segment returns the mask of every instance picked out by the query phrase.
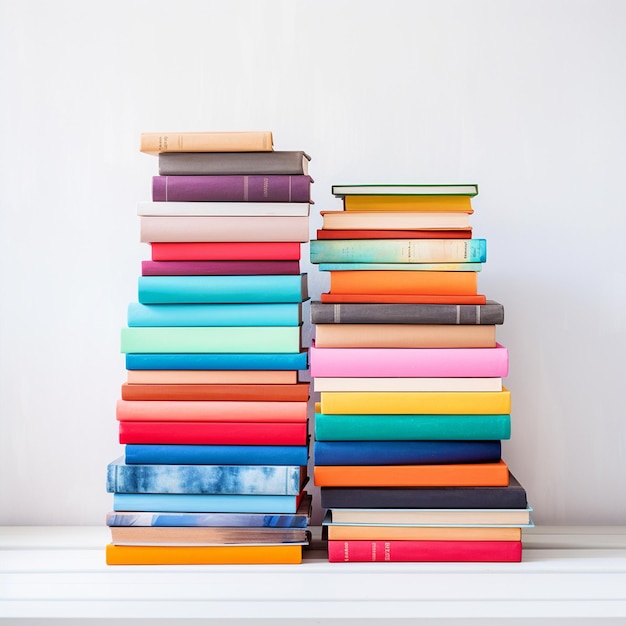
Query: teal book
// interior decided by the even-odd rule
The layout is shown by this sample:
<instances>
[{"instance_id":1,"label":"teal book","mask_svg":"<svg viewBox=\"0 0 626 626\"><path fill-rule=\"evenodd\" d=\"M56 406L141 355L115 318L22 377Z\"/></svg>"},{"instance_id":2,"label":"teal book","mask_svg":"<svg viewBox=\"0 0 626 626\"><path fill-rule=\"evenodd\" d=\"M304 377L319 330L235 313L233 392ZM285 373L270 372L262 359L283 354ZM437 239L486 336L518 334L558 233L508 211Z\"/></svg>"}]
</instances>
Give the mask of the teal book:
<instances>
[{"instance_id":1,"label":"teal book","mask_svg":"<svg viewBox=\"0 0 626 626\"><path fill-rule=\"evenodd\" d=\"M107 491L113 493L189 494L231 494L254 495L298 495L307 481L307 466L253 465L187 465L127 464L121 456L107 466Z\"/></svg>"},{"instance_id":2,"label":"teal book","mask_svg":"<svg viewBox=\"0 0 626 626\"><path fill-rule=\"evenodd\" d=\"M121 332L121 353L273 353L298 353L301 348L301 326L238 326L233 327L124 327Z\"/></svg>"},{"instance_id":3,"label":"teal book","mask_svg":"<svg viewBox=\"0 0 626 626\"><path fill-rule=\"evenodd\" d=\"M113 493L113 511L176 512L203 513L296 513L300 500L300 495L240 495L174 494L135 494Z\"/></svg>"},{"instance_id":4,"label":"teal book","mask_svg":"<svg viewBox=\"0 0 626 626\"><path fill-rule=\"evenodd\" d=\"M186 276L138 276L138 301L143 304L228 303L247 303L302 302L308 299L307 273L292 275L230 275Z\"/></svg>"},{"instance_id":5,"label":"teal book","mask_svg":"<svg viewBox=\"0 0 626 626\"><path fill-rule=\"evenodd\" d=\"M315 440L320 441L368 441L451 440L505 440L511 438L510 414L469 415L391 414L326 414L315 411Z\"/></svg>"},{"instance_id":6,"label":"teal book","mask_svg":"<svg viewBox=\"0 0 626 626\"><path fill-rule=\"evenodd\" d=\"M133 302L128 305L128 327L192 326L299 326L302 322L302 303L205 304L144 304L137 302Z\"/></svg>"},{"instance_id":7,"label":"teal book","mask_svg":"<svg viewBox=\"0 0 626 626\"><path fill-rule=\"evenodd\" d=\"M127 353L125 359L126 369L131 370L231 370L304 370L308 368L308 350L302 350L289 353L278 353L274 352L262 353L165 353Z\"/></svg>"},{"instance_id":8,"label":"teal book","mask_svg":"<svg viewBox=\"0 0 626 626\"><path fill-rule=\"evenodd\" d=\"M486 239L347 239L343 240L333 239L310 240L310 260L312 264L329 263L481 263L486 262Z\"/></svg>"},{"instance_id":9,"label":"teal book","mask_svg":"<svg viewBox=\"0 0 626 626\"><path fill-rule=\"evenodd\" d=\"M463 263L363 263L359 262L351 263L338 262L336 263L319 263L317 268L321 271L369 270L389 270L412 271L449 271L478 272L482 270L482 263L475 263L471 262Z\"/></svg>"}]
</instances>

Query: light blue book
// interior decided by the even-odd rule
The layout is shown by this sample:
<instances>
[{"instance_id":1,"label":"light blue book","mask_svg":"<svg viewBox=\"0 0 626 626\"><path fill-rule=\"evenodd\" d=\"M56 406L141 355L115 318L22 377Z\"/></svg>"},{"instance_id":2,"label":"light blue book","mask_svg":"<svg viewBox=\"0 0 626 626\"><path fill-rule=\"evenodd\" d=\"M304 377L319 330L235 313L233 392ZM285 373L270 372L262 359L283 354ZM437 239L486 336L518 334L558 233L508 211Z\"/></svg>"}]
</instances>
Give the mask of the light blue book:
<instances>
[{"instance_id":1,"label":"light blue book","mask_svg":"<svg viewBox=\"0 0 626 626\"><path fill-rule=\"evenodd\" d=\"M244 275L174 276L139 276L138 281L138 301L144 304L199 303L290 303L301 302L308 299L307 273L295 275Z\"/></svg>"},{"instance_id":2,"label":"light blue book","mask_svg":"<svg viewBox=\"0 0 626 626\"><path fill-rule=\"evenodd\" d=\"M172 444L125 444L125 460L127 464L135 464L192 465L196 464L231 465L243 464L250 465L292 465L303 466L307 465L309 453L308 446L271 446L249 445L245 446L229 445L194 445Z\"/></svg>"},{"instance_id":3,"label":"light blue book","mask_svg":"<svg viewBox=\"0 0 626 626\"><path fill-rule=\"evenodd\" d=\"M137 302L133 302L128 305L128 327L193 326L299 326L302 322L302 303L261 303L239 304L154 304L150 305Z\"/></svg>"},{"instance_id":4,"label":"light blue book","mask_svg":"<svg viewBox=\"0 0 626 626\"><path fill-rule=\"evenodd\" d=\"M217 495L195 494L130 494L114 493L113 498L113 511L187 512L192 513L218 513L222 512L243 513L296 513L299 501L299 496L289 495Z\"/></svg>"},{"instance_id":5,"label":"light blue book","mask_svg":"<svg viewBox=\"0 0 626 626\"><path fill-rule=\"evenodd\" d=\"M113 493L168 494L231 494L254 495L298 495L307 480L307 466L247 465L189 465L127 464L121 456L107 466L107 491Z\"/></svg>"},{"instance_id":6,"label":"light blue book","mask_svg":"<svg viewBox=\"0 0 626 626\"><path fill-rule=\"evenodd\" d=\"M195 354L173 353L127 353L125 359L126 369L131 370L278 370L306 370L308 366L308 351L304 350L296 353L221 353L199 353Z\"/></svg>"}]
</instances>

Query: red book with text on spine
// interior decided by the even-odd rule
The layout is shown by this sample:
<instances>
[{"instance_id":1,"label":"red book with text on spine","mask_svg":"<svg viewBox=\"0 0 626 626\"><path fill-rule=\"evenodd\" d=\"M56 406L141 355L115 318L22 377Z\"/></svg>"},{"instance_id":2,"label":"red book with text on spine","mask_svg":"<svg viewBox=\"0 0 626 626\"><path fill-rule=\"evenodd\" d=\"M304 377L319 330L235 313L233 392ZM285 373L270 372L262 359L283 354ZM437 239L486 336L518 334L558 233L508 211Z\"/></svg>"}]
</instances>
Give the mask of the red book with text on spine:
<instances>
[{"instance_id":1,"label":"red book with text on spine","mask_svg":"<svg viewBox=\"0 0 626 626\"><path fill-rule=\"evenodd\" d=\"M375 540L328 540L328 557L330 562L520 562L522 558L522 541L468 541L444 540L440 541L420 540L391 540L387 541Z\"/></svg>"}]
</instances>

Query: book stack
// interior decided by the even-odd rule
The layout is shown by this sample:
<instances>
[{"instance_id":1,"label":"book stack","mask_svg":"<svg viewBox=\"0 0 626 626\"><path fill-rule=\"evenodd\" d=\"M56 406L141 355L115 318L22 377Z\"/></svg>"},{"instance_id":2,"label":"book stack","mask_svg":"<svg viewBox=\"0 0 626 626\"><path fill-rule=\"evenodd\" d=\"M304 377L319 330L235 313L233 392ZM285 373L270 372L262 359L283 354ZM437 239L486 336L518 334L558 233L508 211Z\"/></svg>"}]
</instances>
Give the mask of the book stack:
<instances>
[{"instance_id":1,"label":"book stack","mask_svg":"<svg viewBox=\"0 0 626 626\"><path fill-rule=\"evenodd\" d=\"M501 380L508 375L508 350L496 341L496 327L504 322L504 306L478 293L477 276L486 260L486 240L473 237L470 219L477 185L363 185L332 187L333 194L344 201L342 211L322 211L322 227L310 244L311 262L330 274L330 290L310 305L315 337L310 350L310 375L319 398L315 408L314 482L319 487L330 561L520 561L522 553L522 527L532 524L525 491L501 457L501 441L510 438L510 393Z\"/></svg>"},{"instance_id":2,"label":"book stack","mask_svg":"<svg viewBox=\"0 0 626 626\"><path fill-rule=\"evenodd\" d=\"M106 551L109 564L299 563L308 540L311 498L307 491L309 382L299 382L299 371L308 368L308 352L302 344L302 306L308 299L307 274L300 271L301 244L308 241L312 182L307 170L309 158L303 151L274 151L270 132L142 134L141 152L158 155L159 175L152 178L152 200L138 203L140 241L150 246L151 258L142 262L137 301L128 304L128 325L121 331L121 350L126 356L127 380L122 385L116 413L124 456L108 465L107 490L113 493L113 510L106 519L113 538Z\"/></svg>"}]
</instances>

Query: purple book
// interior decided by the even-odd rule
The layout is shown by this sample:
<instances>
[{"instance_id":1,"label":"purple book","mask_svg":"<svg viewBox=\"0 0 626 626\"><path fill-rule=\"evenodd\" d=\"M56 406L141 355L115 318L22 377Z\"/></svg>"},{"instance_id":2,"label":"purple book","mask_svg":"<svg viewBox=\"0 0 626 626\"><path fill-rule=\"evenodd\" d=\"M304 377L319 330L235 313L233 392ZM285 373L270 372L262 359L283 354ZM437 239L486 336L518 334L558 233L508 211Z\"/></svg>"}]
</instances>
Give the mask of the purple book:
<instances>
[{"instance_id":1,"label":"purple book","mask_svg":"<svg viewBox=\"0 0 626 626\"><path fill-rule=\"evenodd\" d=\"M310 202L310 191L312 180L308 175L255 175L249 176L237 175L235 176L154 176L152 188L153 202L189 202L200 201L239 202Z\"/></svg>"},{"instance_id":2,"label":"purple book","mask_svg":"<svg viewBox=\"0 0 626 626\"><path fill-rule=\"evenodd\" d=\"M180 261L161 261L143 260L142 265L142 276L209 275L291 275L300 274L300 265L298 260L288 261L273 260L259 261L245 261L241 260L219 261L202 260Z\"/></svg>"}]
</instances>

